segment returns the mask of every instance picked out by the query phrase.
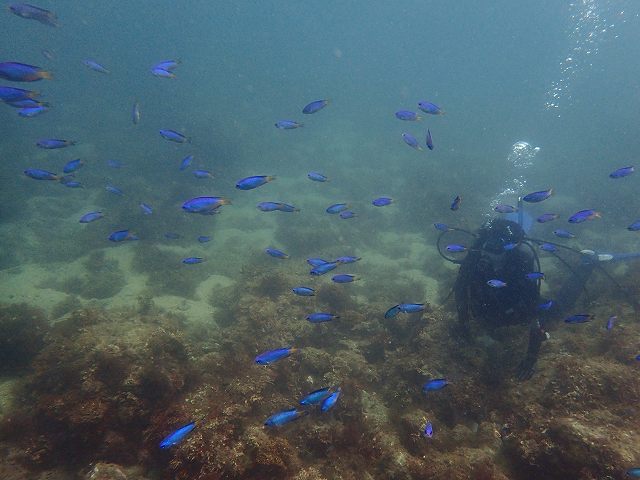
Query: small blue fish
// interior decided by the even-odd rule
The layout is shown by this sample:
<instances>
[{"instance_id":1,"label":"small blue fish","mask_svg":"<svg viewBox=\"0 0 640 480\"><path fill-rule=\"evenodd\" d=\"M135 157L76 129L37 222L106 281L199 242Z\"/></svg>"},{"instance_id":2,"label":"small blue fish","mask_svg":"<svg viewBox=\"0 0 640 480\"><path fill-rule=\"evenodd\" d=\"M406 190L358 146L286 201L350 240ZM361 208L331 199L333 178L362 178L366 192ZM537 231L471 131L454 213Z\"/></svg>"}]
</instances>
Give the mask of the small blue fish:
<instances>
[{"instance_id":1,"label":"small blue fish","mask_svg":"<svg viewBox=\"0 0 640 480\"><path fill-rule=\"evenodd\" d=\"M428 421L425 426L423 430L423 436L427 438L432 438L433 436L433 427L431 422L429 421Z\"/></svg>"},{"instance_id":2,"label":"small blue fish","mask_svg":"<svg viewBox=\"0 0 640 480\"><path fill-rule=\"evenodd\" d=\"M197 241L200 243L206 243L212 240L210 236L206 236L202 235L197 237Z\"/></svg>"},{"instance_id":3,"label":"small blue fish","mask_svg":"<svg viewBox=\"0 0 640 480\"><path fill-rule=\"evenodd\" d=\"M509 242L511 243L504 244L503 247L504 250L507 251L515 249L519 244L518 242Z\"/></svg>"},{"instance_id":4,"label":"small blue fish","mask_svg":"<svg viewBox=\"0 0 640 480\"><path fill-rule=\"evenodd\" d=\"M105 190L116 195L123 196L124 196L124 192L119 188L112 185L107 185L105 188Z\"/></svg>"},{"instance_id":5,"label":"small blue fish","mask_svg":"<svg viewBox=\"0 0 640 480\"><path fill-rule=\"evenodd\" d=\"M324 264L331 263L321 258L312 258L307 258L306 262L313 267L317 267Z\"/></svg>"},{"instance_id":6,"label":"small blue fish","mask_svg":"<svg viewBox=\"0 0 640 480\"><path fill-rule=\"evenodd\" d=\"M293 353L294 353L298 350L292 347L286 347L277 349L264 352L255 357L255 363L262 365L266 365L274 362L281 359L288 357Z\"/></svg>"},{"instance_id":7,"label":"small blue fish","mask_svg":"<svg viewBox=\"0 0 640 480\"><path fill-rule=\"evenodd\" d=\"M289 255L285 253L280 250L273 248L265 248L265 253L275 258L282 259L288 259Z\"/></svg>"},{"instance_id":8,"label":"small blue fish","mask_svg":"<svg viewBox=\"0 0 640 480\"><path fill-rule=\"evenodd\" d=\"M403 131L402 136L403 140L406 144L415 149L419 151L422 151L423 149L420 145L418 141L414 136L409 133Z\"/></svg>"},{"instance_id":9,"label":"small blue fish","mask_svg":"<svg viewBox=\"0 0 640 480\"><path fill-rule=\"evenodd\" d=\"M337 268L338 264L337 262L327 262L325 263L317 266L313 268L310 272L311 275L315 276L319 276L323 275L336 268Z\"/></svg>"},{"instance_id":10,"label":"small blue fish","mask_svg":"<svg viewBox=\"0 0 640 480\"><path fill-rule=\"evenodd\" d=\"M330 214L338 214L348 209L349 207L350 206L346 203L339 203L329 206L326 210L326 212Z\"/></svg>"},{"instance_id":11,"label":"small blue fish","mask_svg":"<svg viewBox=\"0 0 640 480\"><path fill-rule=\"evenodd\" d=\"M61 178L61 182L65 187L72 188L84 188L82 184L80 182L76 181L74 181L64 180L65 177L64 176L62 180Z\"/></svg>"},{"instance_id":12,"label":"small blue fish","mask_svg":"<svg viewBox=\"0 0 640 480\"><path fill-rule=\"evenodd\" d=\"M177 233L173 232L167 232L163 234L166 239L173 240L181 238L181 235Z\"/></svg>"},{"instance_id":13,"label":"small blue fish","mask_svg":"<svg viewBox=\"0 0 640 480\"><path fill-rule=\"evenodd\" d=\"M29 168L31 169L25 169L24 174L29 177L38 180L60 180L60 178L57 174L40 169Z\"/></svg>"},{"instance_id":14,"label":"small blue fish","mask_svg":"<svg viewBox=\"0 0 640 480\"><path fill-rule=\"evenodd\" d=\"M277 211L280 209L280 202L274 202L268 201L270 202L262 202L257 205L258 209L264 212L268 212Z\"/></svg>"},{"instance_id":15,"label":"small blue fish","mask_svg":"<svg viewBox=\"0 0 640 480\"><path fill-rule=\"evenodd\" d=\"M506 214L513 213L518 211L517 207L509 205L503 204L498 204L494 209L496 212Z\"/></svg>"},{"instance_id":16,"label":"small blue fish","mask_svg":"<svg viewBox=\"0 0 640 480\"><path fill-rule=\"evenodd\" d=\"M36 107L27 107L23 108L18 111L18 115L22 117L28 118L32 118L48 111L49 109L47 106L41 105Z\"/></svg>"},{"instance_id":17,"label":"small blue fish","mask_svg":"<svg viewBox=\"0 0 640 480\"><path fill-rule=\"evenodd\" d=\"M236 188L240 190L249 190L254 189L274 180L275 180L275 176L269 176L261 175L259 176L252 176L244 178L240 180L236 183Z\"/></svg>"},{"instance_id":18,"label":"small blue fish","mask_svg":"<svg viewBox=\"0 0 640 480\"><path fill-rule=\"evenodd\" d=\"M83 64L88 68L94 71L105 74L109 74L110 73L108 69L107 69L102 65L95 61L91 59L85 59L84 61L83 59Z\"/></svg>"},{"instance_id":19,"label":"small blue fish","mask_svg":"<svg viewBox=\"0 0 640 480\"><path fill-rule=\"evenodd\" d=\"M549 188L551 189L530 193L521 198L524 202L535 203L541 202L549 198L553 194L553 189Z\"/></svg>"},{"instance_id":20,"label":"small blue fish","mask_svg":"<svg viewBox=\"0 0 640 480\"><path fill-rule=\"evenodd\" d=\"M582 210L577 212L571 216L567 222L576 224L581 223L588 220L592 220L596 218L600 218L602 214L592 209Z\"/></svg>"},{"instance_id":21,"label":"small blue fish","mask_svg":"<svg viewBox=\"0 0 640 480\"><path fill-rule=\"evenodd\" d=\"M298 212L301 210L300 209L292 205L284 203L279 203L279 206L278 210L280 211L289 213L294 212Z\"/></svg>"},{"instance_id":22,"label":"small blue fish","mask_svg":"<svg viewBox=\"0 0 640 480\"><path fill-rule=\"evenodd\" d=\"M139 240L139 238L134 234L127 229L127 230L114 231L108 236L108 240L113 242L132 241Z\"/></svg>"},{"instance_id":23,"label":"small blue fish","mask_svg":"<svg viewBox=\"0 0 640 480\"><path fill-rule=\"evenodd\" d=\"M418 108L424 112L428 114L435 115L443 115L445 112L438 106L431 102L425 101L421 101L419 102L418 103Z\"/></svg>"},{"instance_id":24,"label":"small blue fish","mask_svg":"<svg viewBox=\"0 0 640 480\"><path fill-rule=\"evenodd\" d=\"M349 274L337 274L332 277L332 281L336 283L349 283L353 282L358 279L355 275Z\"/></svg>"},{"instance_id":25,"label":"small blue fish","mask_svg":"<svg viewBox=\"0 0 640 480\"><path fill-rule=\"evenodd\" d=\"M304 126L304 124L291 120L280 120L275 123L276 128L286 130L299 128Z\"/></svg>"},{"instance_id":26,"label":"small blue fish","mask_svg":"<svg viewBox=\"0 0 640 480\"><path fill-rule=\"evenodd\" d=\"M205 215L210 215L216 213L219 208L224 205L230 205L230 201L221 197L209 196L203 196L201 197L195 197L183 203L182 209L189 213L193 213Z\"/></svg>"},{"instance_id":27,"label":"small blue fish","mask_svg":"<svg viewBox=\"0 0 640 480\"><path fill-rule=\"evenodd\" d=\"M75 145L77 143L71 140L57 139L41 139L36 142L36 144L39 148L48 149L56 149L63 148Z\"/></svg>"},{"instance_id":28,"label":"small blue fish","mask_svg":"<svg viewBox=\"0 0 640 480\"><path fill-rule=\"evenodd\" d=\"M315 296L315 291L313 288L300 286L292 288L292 292L297 295L300 296Z\"/></svg>"},{"instance_id":29,"label":"small blue fish","mask_svg":"<svg viewBox=\"0 0 640 480\"><path fill-rule=\"evenodd\" d=\"M328 178L324 175L318 172L309 172L307 176L310 180L318 182L327 182Z\"/></svg>"},{"instance_id":30,"label":"small blue fish","mask_svg":"<svg viewBox=\"0 0 640 480\"><path fill-rule=\"evenodd\" d=\"M374 206L379 207L391 205L393 203L393 199L389 197L380 197L373 200L372 203Z\"/></svg>"},{"instance_id":31,"label":"small blue fish","mask_svg":"<svg viewBox=\"0 0 640 480\"><path fill-rule=\"evenodd\" d=\"M572 324L577 323L583 323L587 322L591 319L592 315L588 314L575 314L565 318L564 322Z\"/></svg>"},{"instance_id":32,"label":"small blue fish","mask_svg":"<svg viewBox=\"0 0 640 480\"><path fill-rule=\"evenodd\" d=\"M40 96L41 95L37 92L14 87L6 86L0 86L0 100L8 103L11 102L15 102L32 98Z\"/></svg>"},{"instance_id":33,"label":"small blue fish","mask_svg":"<svg viewBox=\"0 0 640 480\"><path fill-rule=\"evenodd\" d=\"M203 179L214 178L214 174L209 171L205 170L195 170L192 172L195 177L199 179Z\"/></svg>"},{"instance_id":34,"label":"small blue fish","mask_svg":"<svg viewBox=\"0 0 640 480\"><path fill-rule=\"evenodd\" d=\"M2 62L0 65L0 77L13 82L36 82L45 78L50 81L53 77L52 73L41 68L34 65L27 65L26 63L12 62Z\"/></svg>"},{"instance_id":35,"label":"small blue fish","mask_svg":"<svg viewBox=\"0 0 640 480\"><path fill-rule=\"evenodd\" d=\"M309 413L305 411L298 411L295 407L290 409L281 411L274 414L267 418L263 425L270 427L278 427L295 420L301 418Z\"/></svg>"},{"instance_id":36,"label":"small blue fish","mask_svg":"<svg viewBox=\"0 0 640 480\"><path fill-rule=\"evenodd\" d=\"M540 249L549 252L555 252L557 251L557 247L553 244L549 243L543 243L540 245Z\"/></svg>"},{"instance_id":37,"label":"small blue fish","mask_svg":"<svg viewBox=\"0 0 640 480\"><path fill-rule=\"evenodd\" d=\"M398 305L399 309L402 313L417 313L421 312L425 310L425 304L423 303L403 303Z\"/></svg>"},{"instance_id":38,"label":"small blue fish","mask_svg":"<svg viewBox=\"0 0 640 480\"><path fill-rule=\"evenodd\" d=\"M200 257L187 257L182 260L182 263L185 264L189 265L202 263L204 262L204 258Z\"/></svg>"},{"instance_id":39,"label":"small blue fish","mask_svg":"<svg viewBox=\"0 0 640 480\"><path fill-rule=\"evenodd\" d=\"M123 167L124 166L122 162L118 160L113 159L109 159L108 161L107 159L107 166L111 168L119 169Z\"/></svg>"},{"instance_id":40,"label":"small blue fish","mask_svg":"<svg viewBox=\"0 0 640 480\"><path fill-rule=\"evenodd\" d=\"M531 272L526 274L525 273L525 278L529 280L541 280L545 278L543 272Z\"/></svg>"},{"instance_id":41,"label":"small blue fish","mask_svg":"<svg viewBox=\"0 0 640 480\"><path fill-rule=\"evenodd\" d=\"M303 108L302 113L305 114L313 114L317 112L327 106L329 102L328 100L317 100L308 104Z\"/></svg>"},{"instance_id":42,"label":"small blue fish","mask_svg":"<svg viewBox=\"0 0 640 480\"><path fill-rule=\"evenodd\" d=\"M60 178L60 182L64 184L73 183L75 176L75 174L71 173L66 175L65 175Z\"/></svg>"},{"instance_id":43,"label":"small blue fish","mask_svg":"<svg viewBox=\"0 0 640 480\"><path fill-rule=\"evenodd\" d=\"M434 227L438 230L444 232L451 230L449 229L451 228L447 225L443 223L434 223Z\"/></svg>"},{"instance_id":44,"label":"small blue fish","mask_svg":"<svg viewBox=\"0 0 640 480\"><path fill-rule=\"evenodd\" d=\"M167 129L160 129L159 133L161 137L169 141L182 144L189 142L192 142L190 138L179 132L173 130Z\"/></svg>"},{"instance_id":45,"label":"small blue fish","mask_svg":"<svg viewBox=\"0 0 640 480\"><path fill-rule=\"evenodd\" d=\"M188 155L181 161L180 168L179 166L180 171L183 171L187 169L191 164L193 160L193 155Z\"/></svg>"},{"instance_id":46,"label":"small blue fish","mask_svg":"<svg viewBox=\"0 0 640 480\"><path fill-rule=\"evenodd\" d=\"M539 223L544 223L555 220L559 217L559 215L554 213L546 213L541 215L535 220Z\"/></svg>"},{"instance_id":47,"label":"small blue fish","mask_svg":"<svg viewBox=\"0 0 640 480\"><path fill-rule=\"evenodd\" d=\"M336 259L336 263L343 264L347 264L354 263L362 259L360 258L362 257L350 256L343 256Z\"/></svg>"},{"instance_id":48,"label":"small blue fish","mask_svg":"<svg viewBox=\"0 0 640 480\"><path fill-rule=\"evenodd\" d=\"M30 82L53 78L51 72L46 71L39 67L17 62L2 62L0 65L0 77L10 81L19 82Z\"/></svg>"},{"instance_id":49,"label":"small blue fish","mask_svg":"<svg viewBox=\"0 0 640 480\"><path fill-rule=\"evenodd\" d=\"M16 108L34 108L43 106L47 107L50 105L47 103L41 102L32 98L26 98L18 100L4 102L10 106Z\"/></svg>"},{"instance_id":50,"label":"small blue fish","mask_svg":"<svg viewBox=\"0 0 640 480\"><path fill-rule=\"evenodd\" d=\"M446 246L447 251L456 253L465 252L467 249L467 247L463 245L459 244L451 244Z\"/></svg>"},{"instance_id":51,"label":"small blue fish","mask_svg":"<svg viewBox=\"0 0 640 480\"><path fill-rule=\"evenodd\" d=\"M385 312L384 317L386 319L393 318L399 314L402 310L402 304L398 304L390 308Z\"/></svg>"},{"instance_id":52,"label":"small blue fish","mask_svg":"<svg viewBox=\"0 0 640 480\"><path fill-rule=\"evenodd\" d=\"M169 78L173 79L177 76L172 72L163 68L157 67L151 68L151 72L154 76L162 78Z\"/></svg>"},{"instance_id":53,"label":"small blue fish","mask_svg":"<svg viewBox=\"0 0 640 480\"><path fill-rule=\"evenodd\" d=\"M10 5L9 6L9 10L14 14L25 19L32 19L37 21L44 25L54 27L58 27L58 20L56 15L54 12L38 7L24 3L15 3Z\"/></svg>"},{"instance_id":54,"label":"small blue fish","mask_svg":"<svg viewBox=\"0 0 640 480\"><path fill-rule=\"evenodd\" d=\"M137 101L135 101L132 108L131 115L132 122L135 126L136 125L140 122L141 116L141 114L139 104Z\"/></svg>"},{"instance_id":55,"label":"small blue fish","mask_svg":"<svg viewBox=\"0 0 640 480\"><path fill-rule=\"evenodd\" d=\"M325 387L311 392L301 399L299 403L306 406L309 405L316 405L320 403L328 397L331 393L331 387Z\"/></svg>"},{"instance_id":56,"label":"small blue fish","mask_svg":"<svg viewBox=\"0 0 640 480\"><path fill-rule=\"evenodd\" d=\"M145 215L151 215L153 212L153 208L149 205L143 202L142 201L139 205L141 209Z\"/></svg>"},{"instance_id":57,"label":"small blue fish","mask_svg":"<svg viewBox=\"0 0 640 480\"><path fill-rule=\"evenodd\" d=\"M340 212L339 217L342 219L348 219L353 218L357 216L356 213L352 211L346 210L347 211Z\"/></svg>"},{"instance_id":58,"label":"small blue fish","mask_svg":"<svg viewBox=\"0 0 640 480\"><path fill-rule=\"evenodd\" d=\"M289 213L293 212L297 212L301 210L300 209L292 205L287 204L282 202L274 202L268 201L270 202L260 202L257 206L258 209L264 212L280 211Z\"/></svg>"},{"instance_id":59,"label":"small blue fish","mask_svg":"<svg viewBox=\"0 0 640 480\"><path fill-rule=\"evenodd\" d=\"M310 314L305 317L309 322L314 323L321 323L328 322L341 317L340 316L325 312L316 312L311 314Z\"/></svg>"},{"instance_id":60,"label":"small blue fish","mask_svg":"<svg viewBox=\"0 0 640 480\"><path fill-rule=\"evenodd\" d=\"M626 166L628 167L623 167L618 169L611 173L609 175L610 178L615 179L622 178L631 175L634 171L634 167L632 166Z\"/></svg>"},{"instance_id":61,"label":"small blue fish","mask_svg":"<svg viewBox=\"0 0 640 480\"><path fill-rule=\"evenodd\" d=\"M456 196L451 204L450 209L453 211L457 211L459 208L462 201L462 199L460 195Z\"/></svg>"},{"instance_id":62,"label":"small blue fish","mask_svg":"<svg viewBox=\"0 0 640 480\"><path fill-rule=\"evenodd\" d=\"M570 239L575 238L574 234L566 230L561 229L557 229L552 232L558 237L566 239Z\"/></svg>"},{"instance_id":63,"label":"small blue fish","mask_svg":"<svg viewBox=\"0 0 640 480\"><path fill-rule=\"evenodd\" d=\"M84 161L80 159L77 159L67 162L63 168L63 172L67 174L75 171L79 169L84 165Z\"/></svg>"},{"instance_id":64,"label":"small blue fish","mask_svg":"<svg viewBox=\"0 0 640 480\"><path fill-rule=\"evenodd\" d=\"M155 65L154 68L159 68L163 69L167 71L171 71L175 69L175 68L183 62L179 59L176 60L173 59L169 60L162 61Z\"/></svg>"},{"instance_id":65,"label":"small blue fish","mask_svg":"<svg viewBox=\"0 0 640 480\"><path fill-rule=\"evenodd\" d=\"M79 223L90 223L94 221L98 220L104 217L103 213L100 211L92 211L94 212L89 212L85 214L80 218Z\"/></svg>"},{"instance_id":66,"label":"small blue fish","mask_svg":"<svg viewBox=\"0 0 640 480\"><path fill-rule=\"evenodd\" d=\"M176 430L170 434L161 441L159 445L161 449L166 449L176 445L182 441L195 427L195 422L191 422Z\"/></svg>"},{"instance_id":67,"label":"small blue fish","mask_svg":"<svg viewBox=\"0 0 640 480\"><path fill-rule=\"evenodd\" d=\"M339 387L336 391L332 393L326 398L322 401L321 408L320 408L323 413L326 412L331 409L335 406L340 396L341 392L341 388Z\"/></svg>"},{"instance_id":68,"label":"small blue fish","mask_svg":"<svg viewBox=\"0 0 640 480\"><path fill-rule=\"evenodd\" d=\"M633 478L640 478L640 467L635 467L630 469L629 468L626 472L626 475Z\"/></svg>"},{"instance_id":69,"label":"small blue fish","mask_svg":"<svg viewBox=\"0 0 640 480\"><path fill-rule=\"evenodd\" d=\"M421 117L415 112L410 111L406 110L401 110L396 112L395 113L395 117L400 120L407 121L416 121L421 120Z\"/></svg>"},{"instance_id":70,"label":"small blue fish","mask_svg":"<svg viewBox=\"0 0 640 480\"><path fill-rule=\"evenodd\" d=\"M617 320L617 315L616 317L615 315L608 318L606 325L606 329L607 331L611 331L613 329L614 325Z\"/></svg>"},{"instance_id":71,"label":"small blue fish","mask_svg":"<svg viewBox=\"0 0 640 480\"><path fill-rule=\"evenodd\" d=\"M554 304L553 300L548 300L548 301L538 305L537 307L539 310L546 311L550 309L553 305Z\"/></svg>"},{"instance_id":72,"label":"small blue fish","mask_svg":"<svg viewBox=\"0 0 640 480\"><path fill-rule=\"evenodd\" d=\"M426 139L426 145L428 149L432 151L434 148L434 144L432 139L432 135L429 129L427 130Z\"/></svg>"},{"instance_id":73,"label":"small blue fish","mask_svg":"<svg viewBox=\"0 0 640 480\"><path fill-rule=\"evenodd\" d=\"M449 382L444 378L440 378L436 379L433 379L425 383L422 389L424 393L428 393L430 391L436 391L441 389L449 385Z\"/></svg>"},{"instance_id":74,"label":"small blue fish","mask_svg":"<svg viewBox=\"0 0 640 480\"><path fill-rule=\"evenodd\" d=\"M487 280L487 285L494 288L503 288L507 286L507 283L501 280L497 279L492 279L488 281Z\"/></svg>"},{"instance_id":75,"label":"small blue fish","mask_svg":"<svg viewBox=\"0 0 640 480\"><path fill-rule=\"evenodd\" d=\"M632 231L636 231L640 230L640 220L638 220L628 226L627 229L627 230Z\"/></svg>"}]
</instances>

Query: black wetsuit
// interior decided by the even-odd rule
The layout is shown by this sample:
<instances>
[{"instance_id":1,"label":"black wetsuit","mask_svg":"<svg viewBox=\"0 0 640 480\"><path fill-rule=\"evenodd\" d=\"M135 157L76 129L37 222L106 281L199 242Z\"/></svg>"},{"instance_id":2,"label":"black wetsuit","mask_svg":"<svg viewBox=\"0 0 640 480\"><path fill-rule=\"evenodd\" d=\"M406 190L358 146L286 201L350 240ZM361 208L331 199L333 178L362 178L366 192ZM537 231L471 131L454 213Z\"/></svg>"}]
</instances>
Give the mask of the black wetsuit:
<instances>
[{"instance_id":1,"label":"black wetsuit","mask_svg":"<svg viewBox=\"0 0 640 480\"><path fill-rule=\"evenodd\" d=\"M502 326L529 323L536 312L536 307L540 302L538 281L526 279L526 274L534 272L534 260L533 255L527 246L521 245L500 255L493 255L482 250L472 250L461 265L455 285L455 297L459 320L463 323L475 318L493 328ZM489 280L499 280L507 284L503 287L493 287L488 284Z\"/></svg>"},{"instance_id":2,"label":"black wetsuit","mask_svg":"<svg viewBox=\"0 0 640 480\"><path fill-rule=\"evenodd\" d=\"M539 312L537 307L540 303L539 281L527 279L526 275L535 271L537 267L534 254L528 244L522 243L524 232L518 224L502 219L492 219L481 228L475 241L466 257L461 264L454 288L458 318L463 331L468 334L470 320L474 319L482 323L490 330L503 326L522 324L530 324L530 334L527 352L518 370L517 377L523 379L531 378L539 350L545 335L536 317ZM507 286L497 287L487 284L491 280L503 281Z\"/></svg>"},{"instance_id":3,"label":"black wetsuit","mask_svg":"<svg viewBox=\"0 0 640 480\"><path fill-rule=\"evenodd\" d=\"M532 376L542 342L546 339L544 324L548 318L555 318L569 311L583 291L586 282L598 262L585 257L582 262L557 292L554 299L554 308L550 311L541 310L539 306L542 302L539 291L539 281L527 279L526 275L535 271L539 267L534 252L528 243L524 242L524 233L518 224L502 219L492 219L481 228L466 258L462 261L454 288L455 298L458 317L463 332L468 333L470 320L474 319L482 323L490 330L503 326L522 324L529 324L529 340L526 354L518 368L517 377L522 380L527 379ZM487 284L491 280L499 280L507 284L502 287L494 287Z\"/></svg>"}]
</instances>

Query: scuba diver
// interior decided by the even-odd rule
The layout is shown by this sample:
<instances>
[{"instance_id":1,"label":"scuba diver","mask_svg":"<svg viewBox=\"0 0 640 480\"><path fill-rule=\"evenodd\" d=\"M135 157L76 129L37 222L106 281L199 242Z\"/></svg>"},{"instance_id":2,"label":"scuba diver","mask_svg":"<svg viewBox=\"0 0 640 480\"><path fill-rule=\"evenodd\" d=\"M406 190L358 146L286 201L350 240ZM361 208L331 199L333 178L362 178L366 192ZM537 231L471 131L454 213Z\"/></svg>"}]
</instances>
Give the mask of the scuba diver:
<instances>
[{"instance_id":1,"label":"scuba diver","mask_svg":"<svg viewBox=\"0 0 640 480\"><path fill-rule=\"evenodd\" d=\"M602 262L637 258L640 254L597 254L590 250L579 251L569 247L528 237L523 227L522 201L519 201L518 221L512 216L490 219L475 233L441 224L435 226L441 231L438 241L438 251L445 259L460 265L453 291L460 330L465 338L470 339L470 322L474 320L491 335L498 327L529 324L529 337L527 351L517 367L516 378L522 381L531 378L534 372L541 345L549 336L545 328L548 321L556 320L569 313L582 293L586 290L585 285L593 270ZM571 272L559 289L555 289L553 300L544 300L540 294L542 276L536 247L541 247L562 262ZM474 238L469 247L464 247L465 258L448 256L450 251L461 252L461 248L444 248L447 253L443 253L442 240L451 232L461 232ZM579 262L576 267L557 254L561 250L574 253ZM603 268L604 273L614 284L619 285Z\"/></svg>"}]
</instances>

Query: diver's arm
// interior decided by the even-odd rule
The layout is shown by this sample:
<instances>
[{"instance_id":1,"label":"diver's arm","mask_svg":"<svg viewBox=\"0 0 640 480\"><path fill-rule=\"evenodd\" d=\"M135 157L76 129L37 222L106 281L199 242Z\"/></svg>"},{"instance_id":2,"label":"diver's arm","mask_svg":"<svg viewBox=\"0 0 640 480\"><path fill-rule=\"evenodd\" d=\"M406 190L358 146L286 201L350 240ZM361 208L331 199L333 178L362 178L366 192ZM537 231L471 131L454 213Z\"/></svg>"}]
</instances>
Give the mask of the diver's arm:
<instances>
[{"instance_id":1,"label":"diver's arm","mask_svg":"<svg viewBox=\"0 0 640 480\"><path fill-rule=\"evenodd\" d=\"M535 319L530 323L529 334L529 339L527 351L525 357L518 366L516 377L518 380L523 381L530 379L533 375L539 352L543 341L547 339L547 334L537 319Z\"/></svg>"}]
</instances>

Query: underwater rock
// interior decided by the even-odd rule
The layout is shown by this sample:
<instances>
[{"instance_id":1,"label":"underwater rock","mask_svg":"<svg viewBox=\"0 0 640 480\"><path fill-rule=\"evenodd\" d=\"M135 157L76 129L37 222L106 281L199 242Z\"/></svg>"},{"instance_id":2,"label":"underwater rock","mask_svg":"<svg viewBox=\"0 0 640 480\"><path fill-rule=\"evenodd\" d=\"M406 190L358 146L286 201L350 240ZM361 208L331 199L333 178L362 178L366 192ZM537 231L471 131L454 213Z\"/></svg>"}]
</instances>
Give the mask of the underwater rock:
<instances>
[{"instance_id":1,"label":"underwater rock","mask_svg":"<svg viewBox=\"0 0 640 480\"><path fill-rule=\"evenodd\" d=\"M18 393L22 402L12 414L13 419L23 418L31 420L21 428L12 430L23 447L23 461L28 466L38 468L67 463L66 453L73 451L75 463L100 459L128 464L135 463L141 447L140 431L156 409L163 409L182 392L193 378L188 354L179 334L163 327L162 317L146 318L122 313L85 309L60 322L52 329L49 341L32 363L33 373L25 378L24 384Z\"/></svg>"},{"instance_id":2,"label":"underwater rock","mask_svg":"<svg viewBox=\"0 0 640 480\"><path fill-rule=\"evenodd\" d=\"M84 480L130 480L120 467L114 464L104 463L98 463L84 476Z\"/></svg>"},{"instance_id":3,"label":"underwater rock","mask_svg":"<svg viewBox=\"0 0 640 480\"><path fill-rule=\"evenodd\" d=\"M74 295L66 295L65 298L53 306L50 313L51 319L55 320L75 310L80 308L82 304L79 299L79 298Z\"/></svg>"},{"instance_id":4,"label":"underwater rock","mask_svg":"<svg viewBox=\"0 0 640 480\"><path fill-rule=\"evenodd\" d=\"M43 347L49 328L45 315L41 310L30 307L24 304L6 305L0 306L0 373L5 375L15 373L15 371L29 366L31 362Z\"/></svg>"}]
</instances>

